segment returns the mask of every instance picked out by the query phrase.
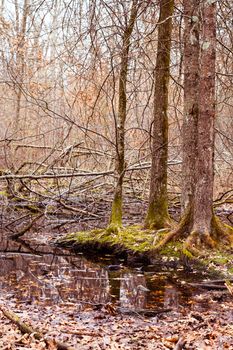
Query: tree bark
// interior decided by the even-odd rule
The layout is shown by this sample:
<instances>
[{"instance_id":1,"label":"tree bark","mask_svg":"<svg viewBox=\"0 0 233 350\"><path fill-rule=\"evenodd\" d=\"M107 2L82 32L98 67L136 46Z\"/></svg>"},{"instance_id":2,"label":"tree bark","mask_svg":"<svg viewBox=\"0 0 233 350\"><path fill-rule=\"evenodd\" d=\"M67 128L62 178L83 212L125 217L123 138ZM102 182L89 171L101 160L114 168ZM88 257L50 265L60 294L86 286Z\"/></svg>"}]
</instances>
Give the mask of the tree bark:
<instances>
[{"instance_id":1,"label":"tree bark","mask_svg":"<svg viewBox=\"0 0 233 350\"><path fill-rule=\"evenodd\" d=\"M125 169L125 125L127 110L127 96L126 89L127 81L128 65L129 57L130 41L134 26L136 20L139 7L138 0L133 0L131 10L129 22L124 31L123 38L123 44L121 56L119 83L118 113L116 135L116 163L117 181L115 189L111 212L110 222L109 229L116 231L122 226L122 211L123 181Z\"/></svg>"},{"instance_id":2,"label":"tree bark","mask_svg":"<svg viewBox=\"0 0 233 350\"><path fill-rule=\"evenodd\" d=\"M168 117L167 113L168 107L168 90L170 71L170 56L171 44L172 22L172 17L174 9L174 0L160 0L160 12L158 34L157 56L154 77L155 82L154 87L154 117L153 134L152 157L152 161L150 187L149 202L145 222L145 227L159 229L167 226L170 220L168 212L167 183L168 142Z\"/></svg>"},{"instance_id":3,"label":"tree bark","mask_svg":"<svg viewBox=\"0 0 233 350\"><path fill-rule=\"evenodd\" d=\"M184 253L198 253L200 245L203 244L207 246L214 247L217 241L221 242L224 237L228 243L232 244L233 240L233 229L223 224L215 217L213 212L214 156L214 131L215 109L215 79L216 35L216 2L211 0L205 1L198 4L198 0L184 0L185 17L184 84L184 95L185 99L184 104L185 117L183 129L183 155L184 159L183 170L183 202L185 211L177 228L167 234L154 248L155 251L160 249L170 240L182 235L188 236L184 244ZM200 35L200 47L197 39Z\"/></svg>"},{"instance_id":4,"label":"tree bark","mask_svg":"<svg viewBox=\"0 0 233 350\"><path fill-rule=\"evenodd\" d=\"M192 156L196 158L195 163L195 171L193 177L190 173L194 185L193 187L194 191L191 202L191 213L189 223L191 227L190 233L186 241L184 248L194 253L196 252L199 246L203 244L210 247L214 247L217 239L226 237L229 242L233 241L230 233L229 235L221 223L215 217L213 211L214 164L214 132L215 110L215 72L216 50L216 1L206 1L199 4L200 32L200 55L199 78L198 91L199 89L198 104L199 109L198 113L197 134L197 153Z\"/></svg>"},{"instance_id":5,"label":"tree bark","mask_svg":"<svg viewBox=\"0 0 233 350\"><path fill-rule=\"evenodd\" d=\"M17 68L17 78L16 99L16 105L15 126L15 130L17 133L20 129L20 116L21 106L22 94L23 84L25 77L25 57L26 47L25 49L26 32L27 22L29 10L29 0L24 0L23 9L21 28L17 28L19 32L17 32L19 42L18 45L16 56L17 65L16 70Z\"/></svg>"},{"instance_id":6,"label":"tree bark","mask_svg":"<svg viewBox=\"0 0 233 350\"><path fill-rule=\"evenodd\" d=\"M184 33L184 52L183 56L184 70L184 115L182 131L182 151L183 155L182 168L182 186L181 201L183 214L191 211L191 203L194 195L195 183L195 168L197 153L197 130L199 107L199 91L198 87L199 81L199 56L200 52L199 41L199 6L200 0L184 0L184 22L185 26Z\"/></svg>"},{"instance_id":7,"label":"tree bark","mask_svg":"<svg viewBox=\"0 0 233 350\"><path fill-rule=\"evenodd\" d=\"M201 26L202 42L200 56L200 72L199 95L199 107L198 130L198 141L196 167L195 191L194 196L194 211L193 215L194 221L194 231L198 231L200 235L205 235L211 233L211 228L213 213L212 205L213 201L214 167L214 132L215 110L215 70L216 48L216 2L210 1L204 1L201 7Z\"/></svg>"}]
</instances>

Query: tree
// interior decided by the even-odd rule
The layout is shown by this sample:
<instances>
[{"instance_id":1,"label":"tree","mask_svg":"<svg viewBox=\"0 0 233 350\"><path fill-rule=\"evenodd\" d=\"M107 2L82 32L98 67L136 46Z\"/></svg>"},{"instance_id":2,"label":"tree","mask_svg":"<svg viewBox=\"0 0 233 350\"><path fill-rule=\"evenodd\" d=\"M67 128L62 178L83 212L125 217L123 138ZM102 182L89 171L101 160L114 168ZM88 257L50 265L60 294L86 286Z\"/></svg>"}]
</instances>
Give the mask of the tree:
<instances>
[{"instance_id":1,"label":"tree","mask_svg":"<svg viewBox=\"0 0 233 350\"><path fill-rule=\"evenodd\" d=\"M198 240L206 241L211 244L210 235L212 228L213 211L212 206L213 199L214 167L214 124L215 114L215 71L216 49L216 2L208 1L201 4L200 9L201 43L200 47L199 88L199 107L197 129L197 153L191 156L196 159L194 176L190 176L193 188L195 188L194 193L190 201L193 208L193 223L189 240L192 240L192 236L198 236Z\"/></svg>"},{"instance_id":2,"label":"tree","mask_svg":"<svg viewBox=\"0 0 233 350\"><path fill-rule=\"evenodd\" d=\"M123 181L125 169L125 126L127 107L127 77L129 57L130 41L139 8L138 0L133 0L129 20L124 29L122 46L120 67L119 82L118 113L116 131L116 161L117 181L114 194L112 205L109 229L111 231L118 231L122 224L122 193Z\"/></svg>"},{"instance_id":3,"label":"tree","mask_svg":"<svg viewBox=\"0 0 233 350\"><path fill-rule=\"evenodd\" d=\"M198 113L199 105L198 100L199 92L198 88L199 80L199 54L200 50L199 39L199 18L198 14L199 10L199 0L195 0L193 1L186 1L184 4L184 21L185 25L184 34L184 52L183 56L184 72L184 114L182 132L182 152L183 156L182 165L182 188L181 201L183 213L187 214L190 210L191 200L194 194L194 189L195 181L192 181L195 173L195 162L197 154L197 133Z\"/></svg>"},{"instance_id":4,"label":"tree","mask_svg":"<svg viewBox=\"0 0 233 350\"><path fill-rule=\"evenodd\" d=\"M171 44L172 22L172 16L174 8L174 0L160 0L160 12L158 34L157 56L154 77L154 105L153 134L152 157L149 202L145 222L145 227L160 229L170 224L170 218L168 212L167 183L168 144L168 117L167 113L168 105L168 90L170 71L170 54Z\"/></svg>"},{"instance_id":5,"label":"tree","mask_svg":"<svg viewBox=\"0 0 233 350\"><path fill-rule=\"evenodd\" d=\"M30 4L28 0L25 0L23 4L23 12L21 21L21 25L19 22L18 3L19 2L15 1L16 15L16 28L17 34L18 46L16 54L16 69L18 70L17 79L17 85L18 83L17 92L17 97L16 112L15 123L16 131L21 128L20 127L19 125L20 121L20 115L22 95L22 88L23 82L25 78L25 56L26 38L27 20L28 20Z\"/></svg>"},{"instance_id":6,"label":"tree","mask_svg":"<svg viewBox=\"0 0 233 350\"><path fill-rule=\"evenodd\" d=\"M184 0L185 26L185 50L184 54L185 60L184 81L185 113L184 130L187 134L183 135L184 173L184 179L186 182L183 187L185 212L177 229L167 234L163 240L157 244L156 249L159 249L171 239L177 237L181 234L189 235L184 245L184 251L190 251L197 254L197 248L203 244L213 248L217 241L227 237L227 241L232 241L232 237L227 227L220 223L214 214L213 209L214 161L214 130L215 108L215 71L216 49L216 3L212 1L204 2L200 4L195 0L191 2ZM201 45L198 44L199 36Z\"/></svg>"}]
</instances>

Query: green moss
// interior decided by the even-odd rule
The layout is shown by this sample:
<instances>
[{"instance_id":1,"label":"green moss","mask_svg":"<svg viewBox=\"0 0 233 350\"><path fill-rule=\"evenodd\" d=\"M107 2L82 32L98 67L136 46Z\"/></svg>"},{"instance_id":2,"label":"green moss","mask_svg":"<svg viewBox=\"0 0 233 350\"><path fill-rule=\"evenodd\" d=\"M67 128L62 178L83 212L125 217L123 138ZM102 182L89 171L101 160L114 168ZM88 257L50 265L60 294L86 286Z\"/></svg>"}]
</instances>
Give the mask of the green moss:
<instances>
[{"instance_id":1,"label":"green moss","mask_svg":"<svg viewBox=\"0 0 233 350\"><path fill-rule=\"evenodd\" d=\"M168 226L168 221L169 223L170 219L168 212L167 198L164 196L162 194L160 198L155 198L154 200L149 206L145 222L145 227L152 229L161 229Z\"/></svg>"},{"instance_id":2,"label":"green moss","mask_svg":"<svg viewBox=\"0 0 233 350\"><path fill-rule=\"evenodd\" d=\"M184 244L180 241L174 241L167 244L161 249L159 253L163 256L176 257L180 257L182 253L182 244Z\"/></svg>"},{"instance_id":3,"label":"green moss","mask_svg":"<svg viewBox=\"0 0 233 350\"><path fill-rule=\"evenodd\" d=\"M231 275L233 274L233 259L231 251L230 251L223 248L222 249L214 252L215 251L209 251L206 255L206 251L200 259L201 263L202 263L210 269L217 271L219 271L226 274Z\"/></svg>"},{"instance_id":4,"label":"green moss","mask_svg":"<svg viewBox=\"0 0 233 350\"><path fill-rule=\"evenodd\" d=\"M230 251L222 250L211 254L207 259L210 262L215 263L221 265L225 265L229 263L233 263L233 259L232 254Z\"/></svg>"},{"instance_id":5,"label":"green moss","mask_svg":"<svg viewBox=\"0 0 233 350\"><path fill-rule=\"evenodd\" d=\"M132 250L136 252L144 252L150 250L152 246L153 240L153 235L152 231L148 230L144 230L137 226L130 226L126 228L122 228L120 231L114 232L110 232L109 229L103 230L102 228L101 230L83 231L67 235L65 238L61 239L58 243L65 243L69 244L72 243L75 245L86 243L94 244L96 243L101 244L115 245L119 245L123 246L126 250L128 249Z\"/></svg>"},{"instance_id":6,"label":"green moss","mask_svg":"<svg viewBox=\"0 0 233 350\"><path fill-rule=\"evenodd\" d=\"M0 196L4 197L8 197L8 195L7 191L0 191Z\"/></svg>"},{"instance_id":7,"label":"green moss","mask_svg":"<svg viewBox=\"0 0 233 350\"><path fill-rule=\"evenodd\" d=\"M110 222L109 229L110 227L110 230L112 225L112 230L114 230L114 228L118 231L121 226L122 228L122 200L121 196L115 195L112 205Z\"/></svg>"},{"instance_id":8,"label":"green moss","mask_svg":"<svg viewBox=\"0 0 233 350\"><path fill-rule=\"evenodd\" d=\"M122 226L118 224L114 223L109 223L111 224L107 227L106 232L106 233L111 234L116 234L120 233L121 229L122 231Z\"/></svg>"},{"instance_id":9,"label":"green moss","mask_svg":"<svg viewBox=\"0 0 233 350\"><path fill-rule=\"evenodd\" d=\"M211 260L214 262L222 265L228 263L229 262L228 258L227 258L220 256L219 257L215 257Z\"/></svg>"},{"instance_id":10,"label":"green moss","mask_svg":"<svg viewBox=\"0 0 233 350\"><path fill-rule=\"evenodd\" d=\"M186 245L183 240L173 240L164 245L159 252L155 250L154 239L155 241L155 231L148 229L143 229L142 226L134 225L123 228L119 231L111 232L107 229L97 229L89 231L83 231L70 234L57 242L62 245L76 248L79 250L88 252L88 250L101 252L105 251L105 248L112 253L119 252L124 252L132 254L137 254L154 259L159 259L163 256L170 258L180 258L183 262L185 258L193 262L198 262L203 266L209 270L223 271L227 271L228 274L233 273L233 269L232 265L233 259L230 251L220 250L216 252L212 250L208 251L203 251L201 256L195 257ZM159 230L156 234L159 238L164 236L168 232L165 230Z\"/></svg>"},{"instance_id":11,"label":"green moss","mask_svg":"<svg viewBox=\"0 0 233 350\"><path fill-rule=\"evenodd\" d=\"M67 243L67 245L71 245L88 244L94 245L95 244L100 244L114 246L121 246L125 249L140 253L146 252L153 251L154 231L148 229L146 230L141 227L142 226L134 225L123 228L119 231L110 231L108 227L106 230L102 229L87 231L83 231L75 233L69 234L59 241L58 243ZM179 257L181 253L182 242L171 242L164 247L158 254L163 255L174 257ZM158 234L162 235L163 231Z\"/></svg>"},{"instance_id":12,"label":"green moss","mask_svg":"<svg viewBox=\"0 0 233 350\"><path fill-rule=\"evenodd\" d=\"M184 247L183 247L182 251L183 255L187 257L187 258L192 260L194 257L192 253L187 249Z\"/></svg>"}]
</instances>

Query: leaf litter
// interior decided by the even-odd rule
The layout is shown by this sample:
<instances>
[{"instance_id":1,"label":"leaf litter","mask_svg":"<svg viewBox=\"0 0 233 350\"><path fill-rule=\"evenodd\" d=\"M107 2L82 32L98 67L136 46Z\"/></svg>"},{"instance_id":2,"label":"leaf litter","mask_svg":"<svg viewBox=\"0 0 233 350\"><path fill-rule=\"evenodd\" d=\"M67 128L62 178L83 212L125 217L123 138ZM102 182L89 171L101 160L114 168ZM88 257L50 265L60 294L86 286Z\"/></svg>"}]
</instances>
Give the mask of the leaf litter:
<instances>
[{"instance_id":1,"label":"leaf litter","mask_svg":"<svg viewBox=\"0 0 233 350\"><path fill-rule=\"evenodd\" d=\"M117 313L113 315L108 309L103 307L99 310L94 310L89 307L79 312L75 303L69 303L47 306L37 302L29 304L25 303L20 303L14 298L1 294L0 303L16 313L20 319L45 335L50 341L36 340L33 335L23 334L0 312L0 350L22 350L31 349L38 350L47 349L52 350L57 349L56 341L64 342L75 349L89 350L93 349L108 350L115 350L166 349L212 350L233 349L233 300L226 295L222 303L213 300L213 293L209 293L208 297L211 298L212 308L205 311L197 311L194 306L195 300L189 309L182 308L150 318L146 318L138 315L130 316ZM220 291L214 298L221 299ZM176 345L183 339L183 346Z\"/></svg>"}]
</instances>

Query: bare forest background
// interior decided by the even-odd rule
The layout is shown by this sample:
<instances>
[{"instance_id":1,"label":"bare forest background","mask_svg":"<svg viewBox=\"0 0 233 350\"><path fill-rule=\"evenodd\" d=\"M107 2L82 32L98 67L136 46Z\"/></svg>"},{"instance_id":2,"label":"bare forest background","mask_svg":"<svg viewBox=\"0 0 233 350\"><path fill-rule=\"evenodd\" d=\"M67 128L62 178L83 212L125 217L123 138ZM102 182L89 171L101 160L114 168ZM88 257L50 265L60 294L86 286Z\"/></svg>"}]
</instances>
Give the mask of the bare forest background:
<instances>
[{"instance_id":1,"label":"bare forest background","mask_svg":"<svg viewBox=\"0 0 233 350\"><path fill-rule=\"evenodd\" d=\"M1 0L0 13L1 67L0 72L0 172L1 187L7 186L15 197L24 199L24 193L30 193L33 200L40 198L45 208L49 210L49 205L58 202L68 208L80 198L105 198L110 208L115 182L115 163L117 143L117 128L118 88L123 35L129 16L132 1L76 0L67 1L57 0L32 1L28 0ZM156 59L159 11L158 1L143 1L132 32L129 56L126 92L127 96L127 115L125 127L125 154L126 168L124 184L124 193L140 200L148 200L153 122L153 75ZM231 194L233 173L232 154L233 132L233 92L232 87L233 73L233 62L232 5L230 0L217 2L216 116L214 200L221 200L223 194ZM169 157L168 186L169 200L175 204L179 204L181 180L182 144L181 132L183 116L183 48L184 23L182 2L175 0L172 34L168 113L169 119Z\"/></svg>"}]
</instances>

